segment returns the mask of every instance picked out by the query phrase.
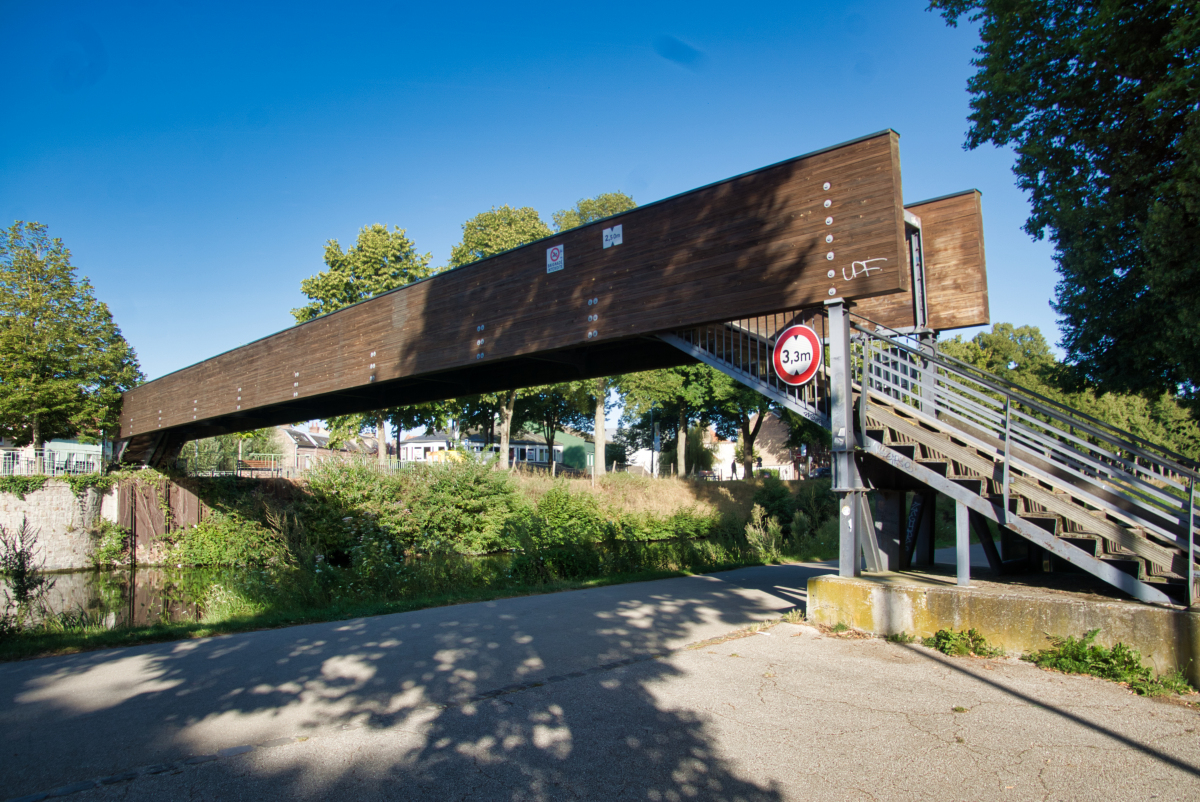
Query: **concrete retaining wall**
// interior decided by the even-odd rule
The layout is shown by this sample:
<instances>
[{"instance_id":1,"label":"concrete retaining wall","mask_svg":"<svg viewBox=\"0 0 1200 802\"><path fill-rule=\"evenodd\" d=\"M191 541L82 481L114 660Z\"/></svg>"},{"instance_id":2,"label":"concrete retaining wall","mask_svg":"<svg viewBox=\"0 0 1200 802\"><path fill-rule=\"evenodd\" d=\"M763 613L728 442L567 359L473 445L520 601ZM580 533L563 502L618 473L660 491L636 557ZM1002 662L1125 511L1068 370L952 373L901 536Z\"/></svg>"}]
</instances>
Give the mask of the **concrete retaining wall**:
<instances>
[{"instance_id":1,"label":"concrete retaining wall","mask_svg":"<svg viewBox=\"0 0 1200 802\"><path fill-rule=\"evenodd\" d=\"M831 626L840 622L860 630L884 636L903 632L925 638L942 629L961 630L976 628L992 643L1011 653L1028 653L1049 647L1048 635L1078 637L1095 628L1100 630L1096 643L1110 647L1119 641L1139 650L1159 674L1179 667L1193 685L1200 688L1200 614L1132 602L1079 597L1070 594L992 583L966 588L922 582L903 577L846 578L828 575L808 580L808 619Z\"/></svg>"},{"instance_id":2,"label":"concrete retaining wall","mask_svg":"<svg viewBox=\"0 0 1200 802\"><path fill-rule=\"evenodd\" d=\"M37 558L45 557L45 570L66 570L91 567L95 539L86 531L99 516L116 523L118 514L118 505L116 488L103 495L91 489L76 497L67 483L51 479L40 490L27 494L23 500L9 493L0 493L0 524L8 531L16 531L25 518L38 535Z\"/></svg>"}]
</instances>

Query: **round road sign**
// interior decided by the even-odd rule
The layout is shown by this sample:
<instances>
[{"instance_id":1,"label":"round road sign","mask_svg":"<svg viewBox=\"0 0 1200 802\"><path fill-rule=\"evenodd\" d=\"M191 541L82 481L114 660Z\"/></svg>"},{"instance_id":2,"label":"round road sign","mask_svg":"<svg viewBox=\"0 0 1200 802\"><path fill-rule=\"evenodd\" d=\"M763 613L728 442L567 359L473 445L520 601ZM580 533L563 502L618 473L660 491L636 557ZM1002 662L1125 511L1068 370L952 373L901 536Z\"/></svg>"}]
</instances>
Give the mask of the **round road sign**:
<instances>
[{"instance_id":1,"label":"round road sign","mask_svg":"<svg viewBox=\"0 0 1200 802\"><path fill-rule=\"evenodd\" d=\"M786 384L795 386L804 385L813 379L822 363L822 350L821 339L812 328L802 325L793 325L781 332L777 338L773 353L773 363L776 374Z\"/></svg>"}]
</instances>

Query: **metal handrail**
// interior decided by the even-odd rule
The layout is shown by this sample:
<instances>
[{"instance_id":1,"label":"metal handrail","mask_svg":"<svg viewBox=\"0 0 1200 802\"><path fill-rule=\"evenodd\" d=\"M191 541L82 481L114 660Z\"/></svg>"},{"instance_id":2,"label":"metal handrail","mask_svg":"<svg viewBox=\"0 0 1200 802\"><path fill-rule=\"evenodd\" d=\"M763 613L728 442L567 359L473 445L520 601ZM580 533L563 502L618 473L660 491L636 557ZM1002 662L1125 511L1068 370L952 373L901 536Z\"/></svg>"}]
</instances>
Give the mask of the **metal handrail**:
<instances>
[{"instance_id":1,"label":"metal handrail","mask_svg":"<svg viewBox=\"0 0 1200 802\"><path fill-rule=\"evenodd\" d=\"M1003 479L1004 508L1007 515L1012 481L1010 466L1015 458L1021 471L1067 485L1087 503L1117 515L1195 558L1192 493L1198 475L1195 469L1131 444L1145 440L1101 422L1097 425L1059 414L1059 408L1079 415L1063 405L946 355L936 355L853 323L851 328L864 336L861 368L865 387L927 414L954 419L978 428L1001 441L1004 454ZM1043 468L1011 450L1014 446L1052 467ZM930 375L932 396L922 393L921 373ZM1151 443L1151 449L1191 462L1189 459ZM1114 509L1112 499L1122 499L1134 507ZM1159 482L1188 494L1179 496L1151 482ZM901 351L902 372L894 355ZM1170 530L1179 525L1180 535ZM1056 478L1045 471L1058 471ZM928 402L931 409L919 409Z\"/></svg>"},{"instance_id":2,"label":"metal handrail","mask_svg":"<svg viewBox=\"0 0 1200 802\"><path fill-rule=\"evenodd\" d=\"M964 377L1002 395L1024 396L1023 403L1050 417L1085 431L1101 439L1109 441L1119 438L1118 443L1127 450L1147 459L1162 463L1177 473L1184 474L1194 479L1200 478L1200 462L1081 412L1029 389L983 370L964 361L942 353L931 354L852 322L852 328L871 337L882 340L911 354L918 359L932 362L945 369L960 373L975 374ZM879 328L888 328L851 312L852 316L871 323ZM906 335L892 331L898 336Z\"/></svg>"}]
</instances>

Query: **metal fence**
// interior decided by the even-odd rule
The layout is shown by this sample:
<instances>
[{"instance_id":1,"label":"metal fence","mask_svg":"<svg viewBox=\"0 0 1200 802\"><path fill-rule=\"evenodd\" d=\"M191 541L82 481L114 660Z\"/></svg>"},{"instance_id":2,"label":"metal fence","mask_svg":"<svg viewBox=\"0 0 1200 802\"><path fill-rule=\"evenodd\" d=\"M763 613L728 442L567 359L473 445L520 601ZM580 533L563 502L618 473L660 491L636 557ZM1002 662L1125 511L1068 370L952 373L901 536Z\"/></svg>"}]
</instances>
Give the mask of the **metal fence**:
<instances>
[{"instance_id":1,"label":"metal fence","mask_svg":"<svg viewBox=\"0 0 1200 802\"><path fill-rule=\"evenodd\" d=\"M103 471L105 464L102 454L94 451L81 452L51 449L25 449L5 448L0 450L0 475L8 476L27 475L41 475L52 476L89 474Z\"/></svg>"}]
</instances>

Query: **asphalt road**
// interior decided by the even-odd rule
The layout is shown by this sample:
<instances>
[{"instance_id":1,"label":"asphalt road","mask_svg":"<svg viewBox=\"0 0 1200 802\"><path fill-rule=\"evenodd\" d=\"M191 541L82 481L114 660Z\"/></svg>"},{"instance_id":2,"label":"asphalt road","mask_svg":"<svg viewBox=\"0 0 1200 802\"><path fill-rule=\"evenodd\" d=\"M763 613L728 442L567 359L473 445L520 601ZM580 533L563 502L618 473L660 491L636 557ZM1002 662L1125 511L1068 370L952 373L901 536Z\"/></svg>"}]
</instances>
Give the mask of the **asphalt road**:
<instances>
[{"instance_id":1,"label":"asphalt road","mask_svg":"<svg viewBox=\"0 0 1200 802\"><path fill-rule=\"evenodd\" d=\"M61 792L73 799L650 799L1199 799L1200 789L1200 713L1189 707L1136 697L1112 683L1051 673L1012 660L951 660L921 647L825 636L807 626L778 625L764 634L725 639L750 622L773 619L802 600L805 580L821 568L776 565L718 574L436 609L375 618L0 665L0 798Z\"/></svg>"}]
</instances>

